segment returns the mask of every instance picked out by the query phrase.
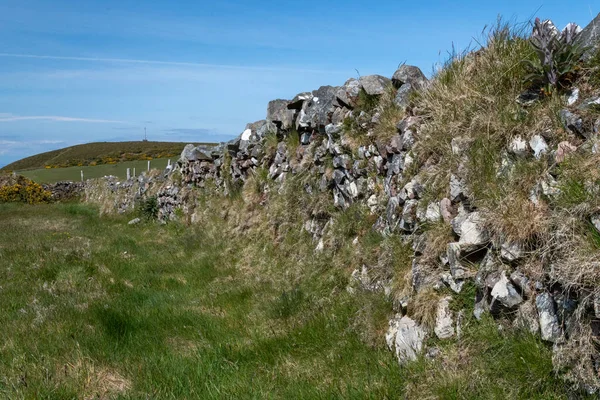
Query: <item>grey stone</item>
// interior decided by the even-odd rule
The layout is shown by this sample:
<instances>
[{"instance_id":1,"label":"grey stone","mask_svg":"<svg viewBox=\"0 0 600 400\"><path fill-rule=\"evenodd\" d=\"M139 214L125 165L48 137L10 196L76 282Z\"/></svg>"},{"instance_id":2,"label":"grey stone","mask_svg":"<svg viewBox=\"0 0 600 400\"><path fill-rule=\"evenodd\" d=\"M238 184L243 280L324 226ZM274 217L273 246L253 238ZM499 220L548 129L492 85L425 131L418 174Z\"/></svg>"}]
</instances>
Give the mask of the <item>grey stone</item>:
<instances>
[{"instance_id":1,"label":"grey stone","mask_svg":"<svg viewBox=\"0 0 600 400\"><path fill-rule=\"evenodd\" d=\"M411 232L415 229L416 221L417 223L416 214L418 206L418 200L408 200L404 205L402 214L402 218L400 222L400 228L405 231Z\"/></svg>"},{"instance_id":2,"label":"grey stone","mask_svg":"<svg viewBox=\"0 0 600 400\"><path fill-rule=\"evenodd\" d=\"M577 43L587 49L585 55L584 53L584 58L587 59L593 56L594 53L600 49L600 13L590 23L590 24L586 26L578 36L577 39Z\"/></svg>"},{"instance_id":3,"label":"grey stone","mask_svg":"<svg viewBox=\"0 0 600 400\"><path fill-rule=\"evenodd\" d=\"M294 124L294 119L296 111L293 109L289 109L288 106L291 103L287 100L277 99L278 100L273 100L268 103L267 112L267 120L271 121L279 127L283 129L290 129Z\"/></svg>"},{"instance_id":4,"label":"grey stone","mask_svg":"<svg viewBox=\"0 0 600 400\"><path fill-rule=\"evenodd\" d=\"M404 364L408 361L415 361L423 348L423 343L426 337L426 331L422 328L413 320L406 316L402 316L399 314L389 322L389 328L386 334L386 342L389 349L395 353L400 364Z\"/></svg>"},{"instance_id":5,"label":"grey stone","mask_svg":"<svg viewBox=\"0 0 600 400\"><path fill-rule=\"evenodd\" d=\"M501 249L500 254L502 259L506 261L511 262L515 261L524 257L525 253L525 249L521 243L513 241L514 242L503 241L501 245Z\"/></svg>"},{"instance_id":6,"label":"grey stone","mask_svg":"<svg viewBox=\"0 0 600 400\"><path fill-rule=\"evenodd\" d=\"M514 271L510 276L511 281L515 284L526 297L531 297L533 293L530 280L520 271Z\"/></svg>"},{"instance_id":7,"label":"grey stone","mask_svg":"<svg viewBox=\"0 0 600 400\"><path fill-rule=\"evenodd\" d=\"M208 161L212 161L213 159L212 155L209 149L199 146L197 147L192 144L187 144L184 148L179 159L183 162Z\"/></svg>"},{"instance_id":8,"label":"grey stone","mask_svg":"<svg viewBox=\"0 0 600 400\"><path fill-rule=\"evenodd\" d=\"M406 83L401 86L397 91L394 100L394 102L398 107L403 108L409 105L410 96L415 90L410 83Z\"/></svg>"},{"instance_id":9,"label":"grey stone","mask_svg":"<svg viewBox=\"0 0 600 400\"><path fill-rule=\"evenodd\" d=\"M312 99L313 95L309 92L304 92L295 96L287 105L288 109L298 110L298 111L303 109L304 103L308 100Z\"/></svg>"},{"instance_id":10,"label":"grey stone","mask_svg":"<svg viewBox=\"0 0 600 400\"><path fill-rule=\"evenodd\" d=\"M501 265L492 251L488 251L479 266L477 273L475 277L474 282L476 286L482 289L487 287L491 289L495 285L496 281L489 285L487 278L493 273L498 271Z\"/></svg>"},{"instance_id":11,"label":"grey stone","mask_svg":"<svg viewBox=\"0 0 600 400\"><path fill-rule=\"evenodd\" d=\"M459 279L455 280L450 273L444 273L442 274L441 275L441 279L450 289L456 293L460 293L466 281L464 280Z\"/></svg>"},{"instance_id":12,"label":"grey stone","mask_svg":"<svg viewBox=\"0 0 600 400\"><path fill-rule=\"evenodd\" d=\"M454 279L462 279L467 278L467 270L463 266L460 261L461 257L461 249L459 243L449 243L447 246L447 256L451 274Z\"/></svg>"},{"instance_id":13,"label":"grey stone","mask_svg":"<svg viewBox=\"0 0 600 400\"><path fill-rule=\"evenodd\" d=\"M464 154L468 149L472 143L472 139L463 137L454 137L451 141L451 149L453 154L456 155L460 156Z\"/></svg>"},{"instance_id":14,"label":"grey stone","mask_svg":"<svg viewBox=\"0 0 600 400\"><path fill-rule=\"evenodd\" d=\"M542 339L548 341L555 343L558 343L562 341L562 334L556 311L555 303L552 297L549 293L542 293L537 295L535 302L539 318L539 322Z\"/></svg>"},{"instance_id":15,"label":"grey stone","mask_svg":"<svg viewBox=\"0 0 600 400\"><path fill-rule=\"evenodd\" d=\"M418 67L404 64L399 67L393 75L392 82L396 88L401 88L404 84L409 84L416 90L420 90L424 88L427 84L428 80L422 72Z\"/></svg>"},{"instance_id":16,"label":"grey stone","mask_svg":"<svg viewBox=\"0 0 600 400\"><path fill-rule=\"evenodd\" d=\"M360 82L354 78L350 78L342 87L340 87L336 93L337 100L340 104L349 108L354 108L360 92L361 86Z\"/></svg>"},{"instance_id":17,"label":"grey stone","mask_svg":"<svg viewBox=\"0 0 600 400\"><path fill-rule=\"evenodd\" d=\"M475 299L475 303L474 307L473 314L477 320L480 320L484 314L490 311L489 306L487 299L487 297L483 294L479 294L477 298Z\"/></svg>"},{"instance_id":18,"label":"grey stone","mask_svg":"<svg viewBox=\"0 0 600 400\"><path fill-rule=\"evenodd\" d=\"M562 122L564 127L569 131L587 138L589 137L589 133L585 131L582 118L578 115L571 112L567 110L561 110L559 114L561 122Z\"/></svg>"},{"instance_id":19,"label":"grey stone","mask_svg":"<svg viewBox=\"0 0 600 400\"><path fill-rule=\"evenodd\" d=\"M436 316L436 323L434 329L436 336L440 339L447 339L454 336L455 332L452 312L450 309L450 302L452 298L451 296L447 296L439 300L437 307Z\"/></svg>"},{"instance_id":20,"label":"grey stone","mask_svg":"<svg viewBox=\"0 0 600 400\"><path fill-rule=\"evenodd\" d=\"M502 271L499 281L495 284L492 290L491 294L494 301L499 301L503 305L508 308L512 308L522 303L523 299L516 289L509 280L506 276L505 272Z\"/></svg>"},{"instance_id":21,"label":"grey stone","mask_svg":"<svg viewBox=\"0 0 600 400\"><path fill-rule=\"evenodd\" d=\"M537 334L540 329L539 321L539 317L537 313L536 307L534 303L530 301L531 302L526 302L520 305L517 311L514 323L516 327L526 330L533 334Z\"/></svg>"},{"instance_id":22,"label":"grey stone","mask_svg":"<svg viewBox=\"0 0 600 400\"><path fill-rule=\"evenodd\" d=\"M390 86L391 82L389 79L380 75L371 75L367 76L360 77L360 83L364 91L369 95L380 95L384 93L386 89Z\"/></svg>"},{"instance_id":23,"label":"grey stone","mask_svg":"<svg viewBox=\"0 0 600 400\"><path fill-rule=\"evenodd\" d=\"M128 225L135 225L140 223L141 221L141 219L139 218L135 218L131 220L128 223Z\"/></svg>"},{"instance_id":24,"label":"grey stone","mask_svg":"<svg viewBox=\"0 0 600 400\"><path fill-rule=\"evenodd\" d=\"M456 176L457 175L452 174L450 178L450 200L453 202L458 202L464 200L466 197L465 193L466 191L466 187L463 181Z\"/></svg>"},{"instance_id":25,"label":"grey stone","mask_svg":"<svg viewBox=\"0 0 600 400\"><path fill-rule=\"evenodd\" d=\"M441 213L440 208L440 204L437 202L432 202L428 204L425 214L425 220L429 222L434 223L439 222L442 216Z\"/></svg>"}]
</instances>

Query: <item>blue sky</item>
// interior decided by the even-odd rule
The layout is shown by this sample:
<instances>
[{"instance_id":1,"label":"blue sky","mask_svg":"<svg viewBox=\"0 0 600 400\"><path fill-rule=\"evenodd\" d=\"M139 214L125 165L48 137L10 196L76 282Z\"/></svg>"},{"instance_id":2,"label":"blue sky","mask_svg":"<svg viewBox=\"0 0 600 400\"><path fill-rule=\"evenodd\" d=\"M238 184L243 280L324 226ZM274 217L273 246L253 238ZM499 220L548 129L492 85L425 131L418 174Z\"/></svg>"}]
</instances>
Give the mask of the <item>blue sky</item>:
<instances>
[{"instance_id":1,"label":"blue sky","mask_svg":"<svg viewBox=\"0 0 600 400\"><path fill-rule=\"evenodd\" d=\"M0 166L25 156L74 144L94 141L140 140L146 125L150 140L183 141L225 141L239 134L247 122L265 118L267 101L277 98L292 98L296 93L312 90L326 84L339 85L350 77L375 73L390 76L402 62L417 65L429 75L436 63L443 62L452 46L463 50L499 15L520 23L536 16L553 19L560 28L572 21L585 26L600 10L597 0L566 1L441 1L413 2L393 0L369 1L346 0L264 1L142 1L0 0Z\"/></svg>"}]
</instances>

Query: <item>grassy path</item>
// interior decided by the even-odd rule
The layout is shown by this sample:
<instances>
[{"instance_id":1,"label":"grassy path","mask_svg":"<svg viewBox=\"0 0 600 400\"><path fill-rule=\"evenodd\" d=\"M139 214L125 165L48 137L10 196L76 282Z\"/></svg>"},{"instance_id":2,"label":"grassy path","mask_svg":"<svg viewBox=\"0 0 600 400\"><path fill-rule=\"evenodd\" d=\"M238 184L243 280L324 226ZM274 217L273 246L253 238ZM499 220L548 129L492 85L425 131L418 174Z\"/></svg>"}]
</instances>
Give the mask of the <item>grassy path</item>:
<instances>
[{"instance_id":1,"label":"grassy path","mask_svg":"<svg viewBox=\"0 0 600 400\"><path fill-rule=\"evenodd\" d=\"M30 207L0 204L0 323L0 398L34 399L117 398L129 399L292 398L397 398L401 396L402 380L400 370L389 352L366 345L350 326L357 309L344 290L332 301L321 301L315 292L285 292L267 279L250 278L238 265L244 263L243 243L236 243L209 229L185 229L178 224L128 226L126 218L98 218L95 210L82 205L51 205ZM322 276L314 275L319 290L334 291L336 283L321 282Z\"/></svg>"}]
</instances>

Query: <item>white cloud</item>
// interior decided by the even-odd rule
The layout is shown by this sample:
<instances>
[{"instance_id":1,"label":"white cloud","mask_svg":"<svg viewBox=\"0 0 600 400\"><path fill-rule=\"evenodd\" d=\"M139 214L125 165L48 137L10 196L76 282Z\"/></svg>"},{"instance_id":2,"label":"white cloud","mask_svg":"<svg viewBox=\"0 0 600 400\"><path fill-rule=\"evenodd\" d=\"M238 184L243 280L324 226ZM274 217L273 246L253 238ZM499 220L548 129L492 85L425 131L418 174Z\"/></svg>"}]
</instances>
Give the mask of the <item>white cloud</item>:
<instances>
[{"instance_id":1,"label":"white cloud","mask_svg":"<svg viewBox=\"0 0 600 400\"><path fill-rule=\"evenodd\" d=\"M324 74L340 73L344 71L339 71L320 69L292 68L286 67L249 66L201 63L138 59L116 58L90 57L68 56L41 55L31 54L9 53L0 53L0 57L20 58L41 59L72 61L80 61L100 63L138 64L149 65L159 65L202 68L208 68L253 71L280 71L302 73L326 73Z\"/></svg>"},{"instance_id":2,"label":"white cloud","mask_svg":"<svg viewBox=\"0 0 600 400\"><path fill-rule=\"evenodd\" d=\"M51 121L58 122L73 122L96 123L127 123L123 121L113 120L96 119L84 118L72 117L60 116L21 116L4 113L0 113L0 122L32 121L33 120Z\"/></svg>"}]
</instances>

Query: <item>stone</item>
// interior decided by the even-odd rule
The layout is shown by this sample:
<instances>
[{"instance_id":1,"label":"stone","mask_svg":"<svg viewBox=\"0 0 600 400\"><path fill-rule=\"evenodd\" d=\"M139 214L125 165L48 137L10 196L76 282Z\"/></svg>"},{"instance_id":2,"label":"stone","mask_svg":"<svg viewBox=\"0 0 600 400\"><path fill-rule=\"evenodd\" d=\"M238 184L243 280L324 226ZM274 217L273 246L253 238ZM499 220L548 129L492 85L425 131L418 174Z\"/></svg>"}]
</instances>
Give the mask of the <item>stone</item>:
<instances>
[{"instance_id":1,"label":"stone","mask_svg":"<svg viewBox=\"0 0 600 400\"><path fill-rule=\"evenodd\" d=\"M447 246L447 256L451 274L454 279L462 279L467 278L467 270L463 266L460 261L461 248L458 243L449 243Z\"/></svg>"},{"instance_id":2,"label":"stone","mask_svg":"<svg viewBox=\"0 0 600 400\"><path fill-rule=\"evenodd\" d=\"M287 100L277 99L269 102L267 109L267 120L271 121L281 129L289 129L293 127L296 110L290 109L287 106L291 103Z\"/></svg>"},{"instance_id":3,"label":"stone","mask_svg":"<svg viewBox=\"0 0 600 400\"><path fill-rule=\"evenodd\" d=\"M535 300L537 310L539 318L539 323L541 334L543 340L558 343L562 342L562 334L556 311L556 306L552 296L548 293L539 293Z\"/></svg>"},{"instance_id":4,"label":"stone","mask_svg":"<svg viewBox=\"0 0 600 400\"><path fill-rule=\"evenodd\" d=\"M469 214L460 227L460 238L458 243L462 252L467 252L476 250L486 245L490 239L488 232L484 226L484 220L480 212L474 212Z\"/></svg>"},{"instance_id":5,"label":"stone","mask_svg":"<svg viewBox=\"0 0 600 400\"><path fill-rule=\"evenodd\" d=\"M434 329L436 336L440 339L447 339L455 335L453 318L453 314L450 308L450 302L453 298L450 296L446 296L439 300L437 307L436 316L436 321Z\"/></svg>"},{"instance_id":6,"label":"stone","mask_svg":"<svg viewBox=\"0 0 600 400\"><path fill-rule=\"evenodd\" d=\"M567 155L576 151L577 149L578 148L571 144L567 141L563 141L558 144L557 149L555 153L555 159L556 163L560 164L561 163L566 159Z\"/></svg>"},{"instance_id":7,"label":"stone","mask_svg":"<svg viewBox=\"0 0 600 400\"><path fill-rule=\"evenodd\" d=\"M405 231L411 232L415 229L415 225L417 221L416 216L418 205L418 200L408 200L404 205L402 214L402 218L400 222L400 228Z\"/></svg>"},{"instance_id":8,"label":"stone","mask_svg":"<svg viewBox=\"0 0 600 400\"><path fill-rule=\"evenodd\" d=\"M473 314L477 320L481 320L484 314L489 312L490 311L489 306L487 299L487 298L484 294L480 293L478 293L476 298L475 301L474 307Z\"/></svg>"},{"instance_id":9,"label":"stone","mask_svg":"<svg viewBox=\"0 0 600 400\"><path fill-rule=\"evenodd\" d=\"M523 299L516 289L506 276L506 272L502 271L500 279L494 286L491 293L492 297L494 301L499 301L503 305L508 308L512 308L522 303Z\"/></svg>"},{"instance_id":10,"label":"stone","mask_svg":"<svg viewBox=\"0 0 600 400\"><path fill-rule=\"evenodd\" d=\"M590 220L592 224L599 233L600 233L600 214L592 216Z\"/></svg>"},{"instance_id":11,"label":"stone","mask_svg":"<svg viewBox=\"0 0 600 400\"><path fill-rule=\"evenodd\" d=\"M466 187L463 181L456 176L453 173L450 177L450 200L454 203L464 200L466 197L465 192L466 194Z\"/></svg>"},{"instance_id":12,"label":"stone","mask_svg":"<svg viewBox=\"0 0 600 400\"><path fill-rule=\"evenodd\" d=\"M453 154L459 156L463 155L468 149L472 141L471 139L462 137L454 137L451 141L451 149Z\"/></svg>"},{"instance_id":13,"label":"stone","mask_svg":"<svg viewBox=\"0 0 600 400\"><path fill-rule=\"evenodd\" d=\"M425 220L429 222L434 223L439 222L442 216L441 213L440 208L440 204L437 202L433 202L429 203L425 212Z\"/></svg>"},{"instance_id":14,"label":"stone","mask_svg":"<svg viewBox=\"0 0 600 400\"><path fill-rule=\"evenodd\" d=\"M410 83L406 83L401 86L397 91L394 100L394 102L398 107L403 108L409 105L410 96L415 90Z\"/></svg>"},{"instance_id":15,"label":"stone","mask_svg":"<svg viewBox=\"0 0 600 400\"><path fill-rule=\"evenodd\" d=\"M576 87L572 89L568 95L567 100L567 105L570 106L574 105L578 100L580 91L579 88Z\"/></svg>"},{"instance_id":16,"label":"stone","mask_svg":"<svg viewBox=\"0 0 600 400\"><path fill-rule=\"evenodd\" d=\"M524 257L525 253L525 250L522 244L518 242L503 241L501 245L500 254L502 259L509 262L513 262Z\"/></svg>"},{"instance_id":17,"label":"stone","mask_svg":"<svg viewBox=\"0 0 600 400\"><path fill-rule=\"evenodd\" d=\"M518 136L514 138L513 138L509 145L509 152L519 157L526 157L528 153L528 148L527 143L522 137Z\"/></svg>"},{"instance_id":18,"label":"stone","mask_svg":"<svg viewBox=\"0 0 600 400\"><path fill-rule=\"evenodd\" d=\"M571 112L567 110L562 110L559 112L559 116L562 123L566 130L584 137L588 138L589 134L585 131L582 118L578 115Z\"/></svg>"},{"instance_id":19,"label":"stone","mask_svg":"<svg viewBox=\"0 0 600 400\"><path fill-rule=\"evenodd\" d=\"M440 275L442 282L444 282L450 289L456 293L460 293L466 281L464 280L459 280L461 279L455 280L450 273L444 273Z\"/></svg>"},{"instance_id":20,"label":"stone","mask_svg":"<svg viewBox=\"0 0 600 400\"><path fill-rule=\"evenodd\" d=\"M597 15L582 31L578 36L576 40L578 44L587 49L584 55L584 59L588 59L592 57L600 48L600 14Z\"/></svg>"},{"instance_id":21,"label":"stone","mask_svg":"<svg viewBox=\"0 0 600 400\"><path fill-rule=\"evenodd\" d=\"M336 93L337 100L340 104L349 108L354 108L360 92L361 86L360 82L353 78L348 79L342 87L340 87Z\"/></svg>"},{"instance_id":22,"label":"stone","mask_svg":"<svg viewBox=\"0 0 600 400\"><path fill-rule=\"evenodd\" d=\"M536 307L534 303L529 301L520 305L516 313L514 324L517 327L528 331L533 334L539 333L540 329L539 321L539 317L537 313Z\"/></svg>"},{"instance_id":23,"label":"stone","mask_svg":"<svg viewBox=\"0 0 600 400\"><path fill-rule=\"evenodd\" d=\"M491 288L495 285L496 281L495 280L492 284L488 283L488 277L492 274L498 271L501 265L492 251L488 251L483 259L480 264L476 275L474 281L475 285L481 289L487 288Z\"/></svg>"},{"instance_id":24,"label":"stone","mask_svg":"<svg viewBox=\"0 0 600 400\"><path fill-rule=\"evenodd\" d=\"M141 221L141 219L139 218L135 218L131 220L128 223L128 225L136 225L140 223Z\"/></svg>"},{"instance_id":25,"label":"stone","mask_svg":"<svg viewBox=\"0 0 600 400\"><path fill-rule=\"evenodd\" d=\"M304 92L297 95L288 103L287 108L289 109L296 110L298 111L303 109L304 103L308 100L312 99L312 93L308 92Z\"/></svg>"},{"instance_id":26,"label":"stone","mask_svg":"<svg viewBox=\"0 0 600 400\"><path fill-rule=\"evenodd\" d=\"M534 153L534 155L536 159L540 159L544 154L547 154L548 150L548 146L544 138L540 135L535 135L530 139L529 144Z\"/></svg>"},{"instance_id":27,"label":"stone","mask_svg":"<svg viewBox=\"0 0 600 400\"><path fill-rule=\"evenodd\" d=\"M197 147L192 144L187 144L184 148L179 159L183 162L209 161L212 161L213 159L209 149L199 146Z\"/></svg>"},{"instance_id":28,"label":"stone","mask_svg":"<svg viewBox=\"0 0 600 400\"><path fill-rule=\"evenodd\" d=\"M581 110L586 110L591 108L600 106L600 96L596 97L595 97L585 100L578 108Z\"/></svg>"},{"instance_id":29,"label":"stone","mask_svg":"<svg viewBox=\"0 0 600 400\"><path fill-rule=\"evenodd\" d=\"M380 75L370 75L368 76L364 76L359 79L361 85L364 91L369 95L380 95L384 93L386 89L390 86L391 82L389 79Z\"/></svg>"},{"instance_id":30,"label":"stone","mask_svg":"<svg viewBox=\"0 0 600 400\"><path fill-rule=\"evenodd\" d=\"M395 352L397 358L400 364L404 364L408 361L413 361L417 360L418 356L422 351L423 347L423 343L426 337L426 331L413 320L410 317L398 315L389 322L389 328L385 336L387 345L390 350Z\"/></svg>"},{"instance_id":31,"label":"stone","mask_svg":"<svg viewBox=\"0 0 600 400\"><path fill-rule=\"evenodd\" d=\"M410 65L403 64L394 73L392 78L392 82L396 88L400 88L406 84L410 84L414 90L420 90L426 87L428 80L423 73L418 67Z\"/></svg>"},{"instance_id":32,"label":"stone","mask_svg":"<svg viewBox=\"0 0 600 400\"><path fill-rule=\"evenodd\" d=\"M296 128L299 130L312 128L324 133L325 131L325 126L331 123L331 118L335 108L334 103L337 99L336 95L339 89L338 87L326 86L321 86L320 88L312 92L312 97L304 102L296 121Z\"/></svg>"},{"instance_id":33,"label":"stone","mask_svg":"<svg viewBox=\"0 0 600 400\"><path fill-rule=\"evenodd\" d=\"M533 291L531 287L531 283L529 279L521 271L515 271L510 274L510 279L518 288L524 296L529 297L533 296Z\"/></svg>"},{"instance_id":34,"label":"stone","mask_svg":"<svg viewBox=\"0 0 600 400\"><path fill-rule=\"evenodd\" d=\"M446 223L450 223L451 221L454 217L454 209L453 209L451 200L447 198L445 198L440 201L440 210L441 216Z\"/></svg>"}]
</instances>

